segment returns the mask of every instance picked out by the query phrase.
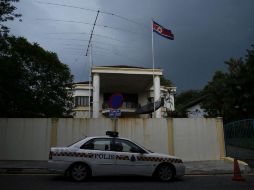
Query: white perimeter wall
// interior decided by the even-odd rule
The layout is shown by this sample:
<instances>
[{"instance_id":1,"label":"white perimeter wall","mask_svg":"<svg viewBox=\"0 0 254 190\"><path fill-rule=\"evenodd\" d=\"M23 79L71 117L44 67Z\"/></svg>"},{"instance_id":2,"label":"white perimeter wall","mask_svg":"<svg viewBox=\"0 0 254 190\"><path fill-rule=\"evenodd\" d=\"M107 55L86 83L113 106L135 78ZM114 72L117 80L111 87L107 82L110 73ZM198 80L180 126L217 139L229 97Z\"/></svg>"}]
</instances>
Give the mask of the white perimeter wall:
<instances>
[{"instance_id":1,"label":"white perimeter wall","mask_svg":"<svg viewBox=\"0 0 254 190\"><path fill-rule=\"evenodd\" d=\"M220 151L220 140L218 134L218 129L216 126L216 119L205 119L193 118L191 119L188 118L184 119L174 119L173 122L174 151L176 156L184 156L184 160L209 160L213 159L217 160L221 158Z\"/></svg>"},{"instance_id":2,"label":"white perimeter wall","mask_svg":"<svg viewBox=\"0 0 254 190\"><path fill-rule=\"evenodd\" d=\"M62 118L58 119L44 118L36 118L32 119L26 118L16 119L0 118L0 160L47 160L49 148L53 146L66 146L86 136L103 136L107 130L115 130L119 131L120 136L128 138L147 148L157 152L176 155L180 157L185 161L210 160L216 160L225 155L224 139L221 119L188 118L164 119L145 119L135 118L118 119L116 127L113 120L104 118L96 119L82 119Z\"/></svg>"}]
</instances>

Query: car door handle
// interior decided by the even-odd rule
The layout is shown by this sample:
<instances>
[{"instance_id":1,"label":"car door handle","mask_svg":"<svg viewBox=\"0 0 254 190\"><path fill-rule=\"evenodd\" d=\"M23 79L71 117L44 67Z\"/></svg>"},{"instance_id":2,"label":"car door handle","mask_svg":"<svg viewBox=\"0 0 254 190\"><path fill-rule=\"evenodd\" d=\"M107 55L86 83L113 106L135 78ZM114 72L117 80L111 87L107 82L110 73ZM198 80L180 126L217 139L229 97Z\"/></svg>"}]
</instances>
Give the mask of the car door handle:
<instances>
[{"instance_id":1,"label":"car door handle","mask_svg":"<svg viewBox=\"0 0 254 190\"><path fill-rule=\"evenodd\" d=\"M134 155L132 155L130 159L132 162L136 161L136 159Z\"/></svg>"}]
</instances>

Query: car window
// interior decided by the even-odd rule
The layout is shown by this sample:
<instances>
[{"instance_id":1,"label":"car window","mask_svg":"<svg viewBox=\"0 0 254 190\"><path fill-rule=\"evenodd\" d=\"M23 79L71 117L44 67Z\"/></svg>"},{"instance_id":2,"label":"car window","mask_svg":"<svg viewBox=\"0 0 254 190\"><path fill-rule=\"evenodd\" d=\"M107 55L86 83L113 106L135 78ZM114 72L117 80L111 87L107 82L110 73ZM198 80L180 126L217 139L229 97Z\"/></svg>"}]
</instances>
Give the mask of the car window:
<instances>
[{"instance_id":1,"label":"car window","mask_svg":"<svg viewBox=\"0 0 254 190\"><path fill-rule=\"evenodd\" d=\"M115 151L122 152L126 152L139 153L144 151L144 150L140 148L140 147L129 141L121 139L116 139L113 147L111 148Z\"/></svg>"},{"instance_id":2,"label":"car window","mask_svg":"<svg viewBox=\"0 0 254 190\"><path fill-rule=\"evenodd\" d=\"M83 149L98 150L105 151L109 151L111 148L111 141L110 139L98 138L97 139L93 139L83 144L80 148Z\"/></svg>"}]
</instances>

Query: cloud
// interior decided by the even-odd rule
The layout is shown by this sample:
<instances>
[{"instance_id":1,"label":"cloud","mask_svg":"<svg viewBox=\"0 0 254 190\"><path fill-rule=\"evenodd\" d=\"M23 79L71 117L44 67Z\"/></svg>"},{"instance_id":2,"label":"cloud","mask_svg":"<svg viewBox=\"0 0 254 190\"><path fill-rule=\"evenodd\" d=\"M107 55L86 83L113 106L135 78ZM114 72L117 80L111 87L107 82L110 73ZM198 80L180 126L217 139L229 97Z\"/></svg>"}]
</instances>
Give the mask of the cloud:
<instances>
[{"instance_id":1,"label":"cloud","mask_svg":"<svg viewBox=\"0 0 254 190\"><path fill-rule=\"evenodd\" d=\"M110 26L116 29L100 26L96 26L95 33L100 35L94 36L93 61L95 65L128 65L150 67L152 66L151 50L151 33L150 26L152 18L164 26L172 30L175 35L175 41L166 40L157 35L154 36L156 67L163 68L166 78L170 79L177 86L179 91L190 89L198 89L203 87L212 77L213 73L217 70L226 70L224 62L231 57L237 57L244 56L246 50L254 40L254 23L252 20L254 9L254 2L250 0L241 1L237 0L223 0L219 1L201 0L194 0L190 1L182 0L127 0L109 0L105 1L101 0L40 0L46 2L64 4L70 4L75 6L88 8L113 13L120 16L119 17L106 14L100 13L98 20L98 25ZM96 13L82 10L64 7L41 4L31 0L21 1L18 5L18 11L23 14L24 23L13 22L9 23L13 34L23 36L32 42L38 42L43 47L48 50L57 52L62 62L69 65L75 77L75 81L83 81L88 79L89 58L84 56L88 41L89 35L85 34L75 34L72 32L90 32L93 26L79 23L70 23L47 21L40 21L35 19L42 18L70 20L93 23ZM141 24L139 25L135 24L121 18L124 17ZM64 34L47 34L50 33L62 33Z\"/></svg>"}]
</instances>

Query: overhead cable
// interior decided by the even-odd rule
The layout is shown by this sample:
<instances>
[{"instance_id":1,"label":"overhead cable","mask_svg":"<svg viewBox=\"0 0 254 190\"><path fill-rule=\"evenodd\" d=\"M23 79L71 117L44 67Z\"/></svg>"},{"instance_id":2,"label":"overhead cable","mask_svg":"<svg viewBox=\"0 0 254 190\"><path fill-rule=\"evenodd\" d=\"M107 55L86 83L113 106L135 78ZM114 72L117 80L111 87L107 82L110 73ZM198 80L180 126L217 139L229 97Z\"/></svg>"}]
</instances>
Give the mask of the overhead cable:
<instances>
[{"instance_id":1,"label":"overhead cable","mask_svg":"<svg viewBox=\"0 0 254 190\"><path fill-rule=\"evenodd\" d=\"M35 20L48 21L60 22L75 23L89 25L95 25L92 23L85 22L70 20L54 19L46 18L38 18ZM106 25L104 25L96 24L96 26L107 28L115 30L124 31L122 32L127 32L135 34L142 35L143 37L144 33L140 33L128 30L121 28L114 27Z\"/></svg>"},{"instance_id":2,"label":"overhead cable","mask_svg":"<svg viewBox=\"0 0 254 190\"><path fill-rule=\"evenodd\" d=\"M34 1L41 4L44 4L56 6L66 7L78 9L83 10L94 12L97 12L98 10L87 8L76 6L64 4L50 3L50 2ZM117 17L123 20L127 21L131 23L133 23L139 26L146 27L144 28L149 29L149 26L142 24L132 20L132 19L127 18L117 14L101 10L99 11L103 14L105 14Z\"/></svg>"}]
</instances>

